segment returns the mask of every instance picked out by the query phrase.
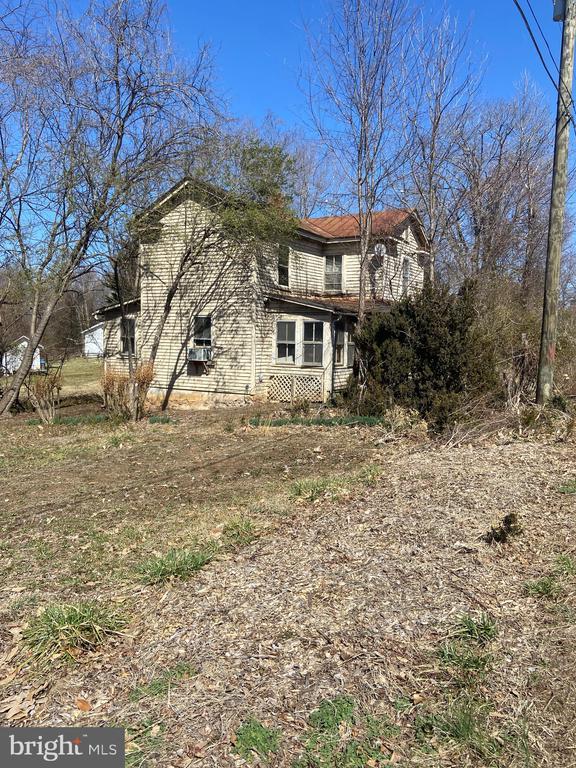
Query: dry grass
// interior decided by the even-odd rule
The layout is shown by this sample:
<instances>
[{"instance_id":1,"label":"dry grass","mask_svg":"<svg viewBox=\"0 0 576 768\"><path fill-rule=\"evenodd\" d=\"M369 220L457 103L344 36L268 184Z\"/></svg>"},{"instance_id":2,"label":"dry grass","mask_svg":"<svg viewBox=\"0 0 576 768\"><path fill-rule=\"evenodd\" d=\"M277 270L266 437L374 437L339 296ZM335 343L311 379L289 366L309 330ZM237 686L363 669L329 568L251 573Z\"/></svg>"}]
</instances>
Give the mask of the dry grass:
<instances>
[{"instance_id":1,"label":"dry grass","mask_svg":"<svg viewBox=\"0 0 576 768\"><path fill-rule=\"evenodd\" d=\"M252 414L197 414L159 427L39 428L30 439L31 427L3 426L4 461L20 468L20 477L10 475L5 487L3 592L5 655L0 677L9 680L0 689L0 718L15 709L14 697L28 696L18 723L102 725L123 722L129 729L133 764L178 768L238 765L237 740L245 723L259 724L279 739L266 755L267 765L357 768L393 759L397 765L567 768L574 763L576 745L571 714L576 704L574 677L574 497L557 491L576 477L573 443L503 441L454 449L413 442L377 445L371 429L292 427L274 429L274 435L241 424ZM40 693L31 667L12 667L23 623L48 602L68 602L74 596L116 603L130 623L119 642L96 649L87 661L67 669L65 678L46 672ZM196 540L223 540L232 535L236 544L185 582L143 586L135 574L138 564L171 548L190 549ZM364 478L332 493L290 495L293 482L346 476ZM523 531L505 544L486 544L481 537L511 511L517 512ZM195 671L159 696L134 697L134 689L167 679L180 663ZM348 700L350 713L324 731L310 714L327 709L321 703ZM526 584L552 575L563 590L552 602L526 593ZM32 488L45 484L34 505L30 504ZM250 738L266 736L258 727Z\"/></svg>"}]
</instances>

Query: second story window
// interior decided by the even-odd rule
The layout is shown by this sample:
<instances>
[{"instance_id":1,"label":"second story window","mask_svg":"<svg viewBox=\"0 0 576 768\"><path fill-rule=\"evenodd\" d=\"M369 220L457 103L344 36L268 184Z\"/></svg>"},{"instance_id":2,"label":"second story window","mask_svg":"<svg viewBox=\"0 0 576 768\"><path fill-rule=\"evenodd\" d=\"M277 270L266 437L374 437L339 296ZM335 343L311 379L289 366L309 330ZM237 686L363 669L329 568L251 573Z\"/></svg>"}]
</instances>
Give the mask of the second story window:
<instances>
[{"instance_id":1,"label":"second story window","mask_svg":"<svg viewBox=\"0 0 576 768\"><path fill-rule=\"evenodd\" d=\"M198 316L194 318L194 337L193 339L195 348L202 347L212 347L211 324L211 316Z\"/></svg>"},{"instance_id":2,"label":"second story window","mask_svg":"<svg viewBox=\"0 0 576 768\"><path fill-rule=\"evenodd\" d=\"M326 256L325 263L325 290L330 291L342 291L342 255L336 256Z\"/></svg>"},{"instance_id":3,"label":"second story window","mask_svg":"<svg viewBox=\"0 0 576 768\"><path fill-rule=\"evenodd\" d=\"M402 263L402 294L404 297L408 295L411 278L411 266L409 258L405 257Z\"/></svg>"},{"instance_id":4,"label":"second story window","mask_svg":"<svg viewBox=\"0 0 576 768\"><path fill-rule=\"evenodd\" d=\"M289 288L289 273L290 251L289 247L286 245L280 245L278 256L278 286Z\"/></svg>"},{"instance_id":5,"label":"second story window","mask_svg":"<svg viewBox=\"0 0 576 768\"><path fill-rule=\"evenodd\" d=\"M123 354L135 354L135 318L123 318L121 322L121 350Z\"/></svg>"}]
</instances>

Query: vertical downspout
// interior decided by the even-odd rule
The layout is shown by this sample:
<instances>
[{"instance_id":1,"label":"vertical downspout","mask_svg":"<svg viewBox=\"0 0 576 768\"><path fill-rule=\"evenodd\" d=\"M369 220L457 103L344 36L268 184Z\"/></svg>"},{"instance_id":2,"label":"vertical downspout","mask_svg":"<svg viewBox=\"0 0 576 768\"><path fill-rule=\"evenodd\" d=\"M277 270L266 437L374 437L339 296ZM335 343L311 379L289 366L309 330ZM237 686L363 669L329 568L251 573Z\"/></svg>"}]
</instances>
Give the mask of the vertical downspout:
<instances>
[{"instance_id":1,"label":"vertical downspout","mask_svg":"<svg viewBox=\"0 0 576 768\"><path fill-rule=\"evenodd\" d=\"M330 390L331 399L333 399L335 390L335 381L336 359L336 342L335 322L339 321L342 319L341 315L337 315L333 312L331 312L330 327L332 350L331 384L331 392Z\"/></svg>"}]
</instances>

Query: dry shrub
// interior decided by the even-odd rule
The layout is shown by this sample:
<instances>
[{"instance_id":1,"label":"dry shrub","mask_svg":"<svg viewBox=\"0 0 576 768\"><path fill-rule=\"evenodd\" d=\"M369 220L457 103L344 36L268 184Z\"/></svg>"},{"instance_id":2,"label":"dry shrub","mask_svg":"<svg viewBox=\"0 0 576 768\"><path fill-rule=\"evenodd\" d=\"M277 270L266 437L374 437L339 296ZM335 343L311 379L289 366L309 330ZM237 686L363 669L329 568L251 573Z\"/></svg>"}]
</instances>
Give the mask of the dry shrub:
<instances>
[{"instance_id":1,"label":"dry shrub","mask_svg":"<svg viewBox=\"0 0 576 768\"><path fill-rule=\"evenodd\" d=\"M105 408L115 415L139 420L144 413L146 397L154 376L154 371L152 363L144 363L136 367L132 376L122 372L112 371L106 371L101 381Z\"/></svg>"},{"instance_id":2,"label":"dry shrub","mask_svg":"<svg viewBox=\"0 0 576 768\"><path fill-rule=\"evenodd\" d=\"M403 407L396 405L392 405L383 415L382 428L386 434L379 442L390 442L402 438L426 438L428 431L427 421L423 420L417 410Z\"/></svg>"},{"instance_id":3,"label":"dry shrub","mask_svg":"<svg viewBox=\"0 0 576 768\"><path fill-rule=\"evenodd\" d=\"M41 374L33 374L29 376L26 385L30 401L39 417L43 423L53 423L60 400L61 381L60 368L56 371L51 373Z\"/></svg>"},{"instance_id":4,"label":"dry shrub","mask_svg":"<svg viewBox=\"0 0 576 768\"><path fill-rule=\"evenodd\" d=\"M130 379L128 375L119 372L106 370L102 378L101 383L105 408L114 415L124 417L130 416L131 412L130 401Z\"/></svg>"},{"instance_id":5,"label":"dry shrub","mask_svg":"<svg viewBox=\"0 0 576 768\"><path fill-rule=\"evenodd\" d=\"M550 405L545 406L530 404L519 409L517 419L518 417L517 431L519 436L525 438L544 436L552 437L558 441L566 441L574 432L575 420L573 415Z\"/></svg>"}]
</instances>

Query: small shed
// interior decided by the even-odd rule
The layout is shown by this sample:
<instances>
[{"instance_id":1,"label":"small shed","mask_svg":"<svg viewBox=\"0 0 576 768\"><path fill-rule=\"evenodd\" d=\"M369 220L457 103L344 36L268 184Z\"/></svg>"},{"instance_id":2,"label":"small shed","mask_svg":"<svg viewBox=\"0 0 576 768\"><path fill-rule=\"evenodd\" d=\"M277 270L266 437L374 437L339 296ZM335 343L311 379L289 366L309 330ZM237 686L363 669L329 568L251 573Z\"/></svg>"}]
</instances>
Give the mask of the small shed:
<instances>
[{"instance_id":1,"label":"small shed","mask_svg":"<svg viewBox=\"0 0 576 768\"><path fill-rule=\"evenodd\" d=\"M103 356L104 346L104 322L100 322L81 332L83 336L83 353L86 358L99 358Z\"/></svg>"},{"instance_id":2,"label":"small shed","mask_svg":"<svg viewBox=\"0 0 576 768\"><path fill-rule=\"evenodd\" d=\"M0 354L0 367L3 374L13 374L19 367L26 349L29 343L29 338L25 336L21 336L20 338L16 339L6 351ZM34 353L31 369L31 371L36 371L45 370L46 366L46 362L44 354L44 349L42 345L38 345Z\"/></svg>"}]
</instances>

